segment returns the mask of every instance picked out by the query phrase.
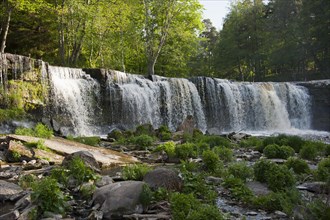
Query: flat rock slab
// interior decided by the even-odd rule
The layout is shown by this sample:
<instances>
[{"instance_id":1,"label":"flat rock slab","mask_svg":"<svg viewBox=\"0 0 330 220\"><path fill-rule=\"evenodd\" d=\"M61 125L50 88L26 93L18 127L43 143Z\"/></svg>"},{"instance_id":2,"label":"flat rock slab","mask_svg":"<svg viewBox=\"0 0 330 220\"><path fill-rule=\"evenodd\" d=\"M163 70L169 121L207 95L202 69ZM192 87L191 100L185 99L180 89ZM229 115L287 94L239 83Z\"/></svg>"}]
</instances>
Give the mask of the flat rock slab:
<instances>
[{"instance_id":1,"label":"flat rock slab","mask_svg":"<svg viewBox=\"0 0 330 220\"><path fill-rule=\"evenodd\" d=\"M95 147L83 144L65 139L58 137L54 137L50 139L45 139L33 137L16 135L10 135L6 136L11 140L16 140L24 142L36 142L42 140L45 146L59 154L64 155L68 155L80 151L87 151L91 153L100 164L102 168L110 167L111 166L130 163L134 163L138 162L138 159L134 157L118 152L112 150L99 147Z\"/></svg>"},{"instance_id":2,"label":"flat rock slab","mask_svg":"<svg viewBox=\"0 0 330 220\"><path fill-rule=\"evenodd\" d=\"M0 201L13 200L19 196L23 191L23 189L19 186L13 183L7 182L3 180L0 180Z\"/></svg>"}]
</instances>

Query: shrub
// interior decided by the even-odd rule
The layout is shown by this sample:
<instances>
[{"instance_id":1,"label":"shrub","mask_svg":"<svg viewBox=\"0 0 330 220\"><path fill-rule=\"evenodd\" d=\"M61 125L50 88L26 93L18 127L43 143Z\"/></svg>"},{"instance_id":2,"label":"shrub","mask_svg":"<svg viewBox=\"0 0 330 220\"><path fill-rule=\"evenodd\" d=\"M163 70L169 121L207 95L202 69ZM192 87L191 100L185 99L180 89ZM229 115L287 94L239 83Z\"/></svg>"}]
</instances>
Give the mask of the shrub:
<instances>
[{"instance_id":1,"label":"shrub","mask_svg":"<svg viewBox=\"0 0 330 220\"><path fill-rule=\"evenodd\" d=\"M122 171L123 178L126 180L138 180L140 181L144 179L145 174L152 170L152 168L144 164L132 164L134 165L129 165L124 167Z\"/></svg>"},{"instance_id":2,"label":"shrub","mask_svg":"<svg viewBox=\"0 0 330 220\"><path fill-rule=\"evenodd\" d=\"M108 132L107 139L111 139L112 138L116 140L117 141L125 136L123 135L122 131L118 130L119 129L115 129L113 130L109 133Z\"/></svg>"},{"instance_id":3,"label":"shrub","mask_svg":"<svg viewBox=\"0 0 330 220\"><path fill-rule=\"evenodd\" d=\"M220 220L224 219L218 207L214 205L202 204L198 207L198 209L192 211L190 215L187 219L192 220L206 220L204 219Z\"/></svg>"},{"instance_id":4,"label":"shrub","mask_svg":"<svg viewBox=\"0 0 330 220\"><path fill-rule=\"evenodd\" d=\"M281 136L283 137L281 141L281 145L286 145L292 147L295 151L296 152L298 153L304 144L305 142L301 137L297 136Z\"/></svg>"},{"instance_id":5,"label":"shrub","mask_svg":"<svg viewBox=\"0 0 330 220\"><path fill-rule=\"evenodd\" d=\"M176 155L179 159L186 160L189 158L195 157L197 156L197 152L195 150L195 145L191 143L185 143L176 146L175 151Z\"/></svg>"},{"instance_id":6,"label":"shrub","mask_svg":"<svg viewBox=\"0 0 330 220\"><path fill-rule=\"evenodd\" d=\"M290 169L292 169L296 174L300 174L309 173L310 171L308 164L303 160L298 158L290 157L287 161L285 165Z\"/></svg>"},{"instance_id":7,"label":"shrub","mask_svg":"<svg viewBox=\"0 0 330 220\"><path fill-rule=\"evenodd\" d=\"M326 157L330 156L330 144L327 144L324 149L324 154Z\"/></svg>"},{"instance_id":8,"label":"shrub","mask_svg":"<svg viewBox=\"0 0 330 220\"><path fill-rule=\"evenodd\" d=\"M45 177L45 178L33 184L32 189L31 198L33 203L38 206L38 210L40 214L45 213L43 212L48 211L61 214L65 213L66 202L66 199L64 195L61 191L59 186L56 180L52 178L48 177Z\"/></svg>"},{"instance_id":9,"label":"shrub","mask_svg":"<svg viewBox=\"0 0 330 220\"><path fill-rule=\"evenodd\" d=\"M219 158L217 154L210 150L206 150L208 151L204 151L202 155L202 159L207 170L211 172L217 171L216 170L219 166Z\"/></svg>"},{"instance_id":10,"label":"shrub","mask_svg":"<svg viewBox=\"0 0 330 220\"><path fill-rule=\"evenodd\" d=\"M233 157L233 151L231 149L223 147L214 147L213 150L219 157L219 158L225 162L229 162L232 161Z\"/></svg>"},{"instance_id":11,"label":"shrub","mask_svg":"<svg viewBox=\"0 0 330 220\"><path fill-rule=\"evenodd\" d=\"M254 170L254 176L256 180L260 182L265 183L267 182L267 177L269 172L276 164L273 163L267 160L263 159L259 160L255 163L253 168Z\"/></svg>"},{"instance_id":12,"label":"shrub","mask_svg":"<svg viewBox=\"0 0 330 220\"><path fill-rule=\"evenodd\" d=\"M200 140L199 138L199 143L206 143L212 148L216 146L232 147L230 146L232 146L231 142L227 139L226 138L214 135L209 135L211 136L201 136Z\"/></svg>"},{"instance_id":13,"label":"shrub","mask_svg":"<svg viewBox=\"0 0 330 220\"><path fill-rule=\"evenodd\" d=\"M20 120L26 118L26 114L23 109L0 109L0 122L3 122L9 120Z\"/></svg>"},{"instance_id":14,"label":"shrub","mask_svg":"<svg viewBox=\"0 0 330 220\"><path fill-rule=\"evenodd\" d=\"M167 142L163 144L157 146L154 150L154 152L165 151L168 156L170 157L174 157L175 155L175 143L172 141L168 141L170 142Z\"/></svg>"},{"instance_id":15,"label":"shrub","mask_svg":"<svg viewBox=\"0 0 330 220\"><path fill-rule=\"evenodd\" d=\"M19 178L19 183L18 181L19 186L20 186L24 189L32 188L33 185L37 179L37 177L35 175L31 174L28 174L24 175Z\"/></svg>"},{"instance_id":16,"label":"shrub","mask_svg":"<svg viewBox=\"0 0 330 220\"><path fill-rule=\"evenodd\" d=\"M145 135L154 135L154 129L152 125L150 124L143 124L138 126L137 126L135 131L134 134L134 135L138 136Z\"/></svg>"},{"instance_id":17,"label":"shrub","mask_svg":"<svg viewBox=\"0 0 330 220\"><path fill-rule=\"evenodd\" d=\"M170 140L172 138L172 134L168 127L164 125L162 125L162 127L161 125L157 131L157 136L160 140L165 141Z\"/></svg>"},{"instance_id":18,"label":"shrub","mask_svg":"<svg viewBox=\"0 0 330 220\"><path fill-rule=\"evenodd\" d=\"M195 145L195 149L198 155L200 156L202 155L204 151L209 150L210 150L210 146L206 143L198 143Z\"/></svg>"},{"instance_id":19,"label":"shrub","mask_svg":"<svg viewBox=\"0 0 330 220\"><path fill-rule=\"evenodd\" d=\"M50 151L50 150L44 143L44 141L40 140L36 142L32 142L26 143L24 145L30 148L35 148L46 151Z\"/></svg>"},{"instance_id":20,"label":"shrub","mask_svg":"<svg viewBox=\"0 0 330 220\"><path fill-rule=\"evenodd\" d=\"M295 183L295 179L294 176L287 166L283 165L274 165L276 166L272 166L266 176L267 180L267 184L271 190L276 191L278 191L293 187Z\"/></svg>"},{"instance_id":21,"label":"shrub","mask_svg":"<svg viewBox=\"0 0 330 220\"><path fill-rule=\"evenodd\" d=\"M263 143L261 139L256 137L250 137L247 139L239 141L241 142L239 143L240 147L245 148L259 148Z\"/></svg>"},{"instance_id":22,"label":"shrub","mask_svg":"<svg viewBox=\"0 0 330 220\"><path fill-rule=\"evenodd\" d=\"M330 182L330 157L322 159L318 164L318 167L316 172L318 180Z\"/></svg>"},{"instance_id":23,"label":"shrub","mask_svg":"<svg viewBox=\"0 0 330 220\"><path fill-rule=\"evenodd\" d=\"M12 150L14 151L11 151L11 153L12 159L16 162L20 161L21 157L22 157L20 153L16 151Z\"/></svg>"},{"instance_id":24,"label":"shrub","mask_svg":"<svg viewBox=\"0 0 330 220\"><path fill-rule=\"evenodd\" d=\"M330 215L330 207L325 202L320 199L318 199L312 202L307 205L308 213L309 215L304 217L306 217L306 219L313 219L324 220L328 220Z\"/></svg>"},{"instance_id":25,"label":"shrub","mask_svg":"<svg viewBox=\"0 0 330 220\"><path fill-rule=\"evenodd\" d=\"M272 144L267 146L266 146L263 151L263 152L267 158L277 158L286 159L289 157L294 155L294 149L288 146L280 146L276 144Z\"/></svg>"},{"instance_id":26,"label":"shrub","mask_svg":"<svg viewBox=\"0 0 330 220\"><path fill-rule=\"evenodd\" d=\"M232 196L237 199L246 202L250 201L253 195L251 190L246 186L242 180L243 179L237 178L232 175L224 179L224 181L222 185L226 188L229 189Z\"/></svg>"},{"instance_id":27,"label":"shrub","mask_svg":"<svg viewBox=\"0 0 330 220\"><path fill-rule=\"evenodd\" d=\"M310 160L314 160L316 157L318 153L318 149L316 147L313 142L307 142L302 148L299 153L300 157L304 159Z\"/></svg>"},{"instance_id":28,"label":"shrub","mask_svg":"<svg viewBox=\"0 0 330 220\"><path fill-rule=\"evenodd\" d=\"M228 169L228 173L236 178L238 178L245 182L248 180L246 179L252 178L253 174L253 172L252 168L248 167L245 162L236 162L238 163L233 163L229 165Z\"/></svg>"},{"instance_id":29,"label":"shrub","mask_svg":"<svg viewBox=\"0 0 330 220\"><path fill-rule=\"evenodd\" d=\"M144 135L136 136L138 137L133 137L130 141L131 143L135 145L141 149L145 149L150 146L151 146L154 140L151 136L143 134Z\"/></svg>"},{"instance_id":30,"label":"shrub","mask_svg":"<svg viewBox=\"0 0 330 220\"><path fill-rule=\"evenodd\" d=\"M15 130L15 134L18 135L31 136L35 136L35 134L33 130L34 129L29 128L20 127L16 129Z\"/></svg>"}]
</instances>

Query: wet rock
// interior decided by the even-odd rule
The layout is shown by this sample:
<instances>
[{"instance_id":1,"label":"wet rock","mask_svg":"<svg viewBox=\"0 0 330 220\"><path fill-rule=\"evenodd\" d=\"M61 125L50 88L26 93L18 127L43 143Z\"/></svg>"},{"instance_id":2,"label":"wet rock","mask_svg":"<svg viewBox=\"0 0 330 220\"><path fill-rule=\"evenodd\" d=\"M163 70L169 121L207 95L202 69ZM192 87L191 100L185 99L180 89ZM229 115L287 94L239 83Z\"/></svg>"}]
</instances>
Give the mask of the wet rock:
<instances>
[{"instance_id":1,"label":"wet rock","mask_svg":"<svg viewBox=\"0 0 330 220\"><path fill-rule=\"evenodd\" d=\"M21 215L20 214L18 210L13 210L15 211L12 211L6 214L0 216L0 220L14 220L19 219L17 218Z\"/></svg>"},{"instance_id":2,"label":"wet rock","mask_svg":"<svg viewBox=\"0 0 330 220\"><path fill-rule=\"evenodd\" d=\"M306 190L313 193L320 194L330 194L330 188L327 184L326 182L309 182L298 186L296 187L301 190Z\"/></svg>"},{"instance_id":3,"label":"wet rock","mask_svg":"<svg viewBox=\"0 0 330 220\"><path fill-rule=\"evenodd\" d=\"M283 212L279 211L275 211L274 214L279 217L282 218L288 217L287 216L287 214Z\"/></svg>"},{"instance_id":4,"label":"wet rock","mask_svg":"<svg viewBox=\"0 0 330 220\"><path fill-rule=\"evenodd\" d=\"M68 166L71 160L72 161L74 157L78 157L81 158L86 166L97 172L100 172L100 167L94 156L90 152L86 151L79 151L77 152L76 152L66 156L63 161L62 164L64 166Z\"/></svg>"},{"instance_id":5,"label":"wet rock","mask_svg":"<svg viewBox=\"0 0 330 220\"><path fill-rule=\"evenodd\" d=\"M143 192L143 187L145 184L144 182L136 181L125 181L123 182L119 182L107 185L97 189L93 195L93 203L102 205L100 211L104 212L103 219L111 219L114 217L120 217L124 215L136 213L143 213L143 207L141 199L141 196Z\"/></svg>"},{"instance_id":6,"label":"wet rock","mask_svg":"<svg viewBox=\"0 0 330 220\"><path fill-rule=\"evenodd\" d=\"M19 186L16 184L4 181L5 180L0 180L0 201L4 201L9 200L13 201L17 199L18 197L22 196L23 189Z\"/></svg>"},{"instance_id":7,"label":"wet rock","mask_svg":"<svg viewBox=\"0 0 330 220\"><path fill-rule=\"evenodd\" d=\"M114 182L112 178L108 176L102 176L101 179L97 180L95 184L97 187L102 187L106 185L112 184Z\"/></svg>"},{"instance_id":8,"label":"wet rock","mask_svg":"<svg viewBox=\"0 0 330 220\"><path fill-rule=\"evenodd\" d=\"M185 133L189 134L193 134L194 129L196 129L196 123L193 116L192 115L188 115L184 121L183 121L181 125L179 125L176 131L183 131Z\"/></svg>"},{"instance_id":9,"label":"wet rock","mask_svg":"<svg viewBox=\"0 0 330 220\"><path fill-rule=\"evenodd\" d=\"M246 183L246 186L252 191L255 196L266 195L270 193L271 192L266 185L256 181L254 181Z\"/></svg>"},{"instance_id":10,"label":"wet rock","mask_svg":"<svg viewBox=\"0 0 330 220\"><path fill-rule=\"evenodd\" d=\"M182 189L183 183L182 179L181 179L175 171L167 168L156 168L156 169L149 172L145 175L143 181L147 183L150 188L155 190L161 187L166 189L169 190L175 191L179 191Z\"/></svg>"}]
</instances>

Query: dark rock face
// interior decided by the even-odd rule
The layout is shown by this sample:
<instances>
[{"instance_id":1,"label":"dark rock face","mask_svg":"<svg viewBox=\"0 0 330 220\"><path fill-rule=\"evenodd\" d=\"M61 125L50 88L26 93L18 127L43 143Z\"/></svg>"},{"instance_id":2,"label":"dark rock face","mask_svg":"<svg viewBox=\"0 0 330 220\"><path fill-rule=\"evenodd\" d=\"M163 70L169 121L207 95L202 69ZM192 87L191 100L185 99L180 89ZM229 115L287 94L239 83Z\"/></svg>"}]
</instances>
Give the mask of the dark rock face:
<instances>
[{"instance_id":1,"label":"dark rock face","mask_svg":"<svg viewBox=\"0 0 330 220\"><path fill-rule=\"evenodd\" d=\"M158 168L154 170L147 173L144 178L144 182L146 182L149 186L151 188L155 190L161 187L165 188L168 190L176 191L180 191L182 188L183 184L182 180L176 173L176 172L170 169L162 168Z\"/></svg>"},{"instance_id":2,"label":"dark rock face","mask_svg":"<svg viewBox=\"0 0 330 220\"><path fill-rule=\"evenodd\" d=\"M86 151L80 151L76 152L66 156L63 161L62 164L63 166L67 166L73 159L73 158L77 157L81 158L85 165L93 170L97 172L100 172L100 167L97 161L93 155L90 152Z\"/></svg>"},{"instance_id":3,"label":"dark rock face","mask_svg":"<svg viewBox=\"0 0 330 220\"><path fill-rule=\"evenodd\" d=\"M314 81L298 83L298 84L307 88L312 98L311 108L312 118L312 129L318 130L329 131L330 131L330 80L321 80L319 81Z\"/></svg>"}]
</instances>

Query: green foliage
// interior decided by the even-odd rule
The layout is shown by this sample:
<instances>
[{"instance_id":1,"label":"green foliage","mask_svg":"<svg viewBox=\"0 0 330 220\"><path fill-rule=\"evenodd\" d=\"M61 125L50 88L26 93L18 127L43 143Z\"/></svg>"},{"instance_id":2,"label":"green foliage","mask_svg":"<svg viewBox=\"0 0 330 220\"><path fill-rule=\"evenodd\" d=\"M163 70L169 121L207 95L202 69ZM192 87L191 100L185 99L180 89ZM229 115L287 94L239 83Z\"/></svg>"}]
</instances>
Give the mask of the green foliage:
<instances>
[{"instance_id":1,"label":"green foliage","mask_svg":"<svg viewBox=\"0 0 330 220\"><path fill-rule=\"evenodd\" d=\"M267 183L270 189L274 191L278 191L293 187L295 184L295 178L291 171L284 165L275 165L274 167L273 165L269 171L266 175L267 181Z\"/></svg>"},{"instance_id":2,"label":"green foliage","mask_svg":"<svg viewBox=\"0 0 330 220\"><path fill-rule=\"evenodd\" d=\"M293 157L290 157L286 162L285 164L288 168L293 170L296 174L303 174L310 173L310 170L308 165L307 162L301 159Z\"/></svg>"},{"instance_id":3,"label":"green foliage","mask_svg":"<svg viewBox=\"0 0 330 220\"><path fill-rule=\"evenodd\" d=\"M232 196L237 199L242 201L246 202L250 201L253 195L251 191L244 183L242 179L234 177L235 176L230 176L226 178L225 178L223 183L222 185L226 188L230 190Z\"/></svg>"},{"instance_id":4,"label":"green foliage","mask_svg":"<svg viewBox=\"0 0 330 220\"><path fill-rule=\"evenodd\" d=\"M151 203L153 199L153 195L154 195L152 191L148 185L146 184L144 184L143 187L142 192L140 196L141 204L145 207L147 207L150 203L151 205Z\"/></svg>"},{"instance_id":5,"label":"green foliage","mask_svg":"<svg viewBox=\"0 0 330 220\"><path fill-rule=\"evenodd\" d=\"M197 152L195 150L195 145L191 143L186 143L182 144L176 145L175 152L176 155L179 159L186 160L189 158L193 158L197 156Z\"/></svg>"},{"instance_id":6,"label":"green foliage","mask_svg":"<svg viewBox=\"0 0 330 220\"><path fill-rule=\"evenodd\" d=\"M18 162L18 160L19 162L21 158L21 154L18 152L13 150L12 152L11 150L11 155L14 161Z\"/></svg>"},{"instance_id":7,"label":"green foliage","mask_svg":"<svg viewBox=\"0 0 330 220\"><path fill-rule=\"evenodd\" d=\"M137 126L135 131L134 134L135 136L148 135L153 135L154 133L154 129L152 125L150 124L145 124Z\"/></svg>"},{"instance_id":8,"label":"green foliage","mask_svg":"<svg viewBox=\"0 0 330 220\"><path fill-rule=\"evenodd\" d=\"M151 146L153 144L154 140L151 136L143 134L142 135L134 137L130 139L130 143L134 144L135 145L141 149L146 149L146 148Z\"/></svg>"},{"instance_id":9,"label":"green foliage","mask_svg":"<svg viewBox=\"0 0 330 220\"><path fill-rule=\"evenodd\" d=\"M48 138L52 137L53 133L53 131L51 130L46 126L41 123L38 123L33 129L27 128L18 128L15 130L15 134L20 135L32 136L37 137L44 138Z\"/></svg>"},{"instance_id":10,"label":"green foliage","mask_svg":"<svg viewBox=\"0 0 330 220\"><path fill-rule=\"evenodd\" d=\"M254 170L254 176L256 180L260 182L265 183L267 182L267 177L269 172L276 164L273 163L267 160L263 159L259 160L255 163L253 168Z\"/></svg>"},{"instance_id":11,"label":"green foliage","mask_svg":"<svg viewBox=\"0 0 330 220\"><path fill-rule=\"evenodd\" d=\"M324 154L326 157L330 156L330 144L327 144L324 148Z\"/></svg>"},{"instance_id":12,"label":"green foliage","mask_svg":"<svg viewBox=\"0 0 330 220\"><path fill-rule=\"evenodd\" d=\"M328 181L326 182L330 183L330 157L322 159L318 164L318 167L316 172L317 176L318 179L322 181Z\"/></svg>"},{"instance_id":13,"label":"green foliage","mask_svg":"<svg viewBox=\"0 0 330 220\"><path fill-rule=\"evenodd\" d=\"M157 202L160 201L164 201L164 200L168 201L170 197L170 193L166 188L160 187L155 191L153 193L153 200Z\"/></svg>"},{"instance_id":14,"label":"green foliage","mask_svg":"<svg viewBox=\"0 0 330 220\"><path fill-rule=\"evenodd\" d=\"M309 160L314 160L316 157L318 153L318 150L316 146L313 142L309 142L305 144L300 151L299 154L301 158Z\"/></svg>"},{"instance_id":15,"label":"green foliage","mask_svg":"<svg viewBox=\"0 0 330 220\"><path fill-rule=\"evenodd\" d=\"M69 170L64 168L65 167L57 167L51 170L51 178L56 179L59 183L65 185L63 186L67 186L70 174L69 173L70 171Z\"/></svg>"},{"instance_id":16,"label":"green foliage","mask_svg":"<svg viewBox=\"0 0 330 220\"><path fill-rule=\"evenodd\" d=\"M115 129L114 130L110 132L107 136L108 139L112 138L116 140L117 141L124 137L123 133L122 132L122 131Z\"/></svg>"},{"instance_id":17,"label":"green foliage","mask_svg":"<svg viewBox=\"0 0 330 220\"><path fill-rule=\"evenodd\" d=\"M24 110L22 109L0 109L0 122L8 121L13 120L21 120L27 117L27 116Z\"/></svg>"},{"instance_id":18,"label":"green foliage","mask_svg":"<svg viewBox=\"0 0 330 220\"><path fill-rule=\"evenodd\" d=\"M152 170L152 168L144 164L132 164L134 165L129 165L124 167L122 171L122 175L125 180L137 180L142 181L145 175L145 174Z\"/></svg>"},{"instance_id":19,"label":"green foliage","mask_svg":"<svg viewBox=\"0 0 330 220\"><path fill-rule=\"evenodd\" d=\"M255 208L265 210L269 212L273 212L278 210L284 212L289 215L292 213L293 208L297 205L301 203L301 200L300 195L298 191L294 189L290 189L292 190L288 190L279 192L271 192L270 194L256 197L252 199L252 206Z\"/></svg>"},{"instance_id":20,"label":"green foliage","mask_svg":"<svg viewBox=\"0 0 330 220\"><path fill-rule=\"evenodd\" d=\"M277 158L286 159L289 157L294 155L294 149L288 146L280 146L276 144L270 144L272 145L268 145L264 148L263 152L267 158Z\"/></svg>"},{"instance_id":21,"label":"green foliage","mask_svg":"<svg viewBox=\"0 0 330 220\"><path fill-rule=\"evenodd\" d=\"M78 137L72 138L72 140L77 142L92 146L98 146L101 140L100 137L96 136L91 136L93 137ZM67 139L71 140L71 137L67 137Z\"/></svg>"},{"instance_id":22,"label":"green foliage","mask_svg":"<svg viewBox=\"0 0 330 220\"><path fill-rule=\"evenodd\" d=\"M210 150L207 150L203 152L202 157L203 162L206 168L209 172L214 172L219 168L220 164L219 156L217 154Z\"/></svg>"},{"instance_id":23,"label":"green foliage","mask_svg":"<svg viewBox=\"0 0 330 220\"><path fill-rule=\"evenodd\" d=\"M200 156L202 155L204 151L209 150L210 150L210 148L208 144L206 143L198 143L195 145L195 149L198 155Z\"/></svg>"},{"instance_id":24,"label":"green foliage","mask_svg":"<svg viewBox=\"0 0 330 220\"><path fill-rule=\"evenodd\" d=\"M212 148L216 146L230 147L232 146L231 142L227 139L223 137L214 135L204 135L203 137L202 135L198 141L200 143L205 143L209 145Z\"/></svg>"},{"instance_id":25,"label":"green foliage","mask_svg":"<svg viewBox=\"0 0 330 220\"><path fill-rule=\"evenodd\" d=\"M245 182L249 179L252 178L253 174L253 169L247 166L248 165L244 162L236 162L238 163L233 163L228 166L228 173L234 177L237 178L241 179L244 183Z\"/></svg>"},{"instance_id":26,"label":"green foliage","mask_svg":"<svg viewBox=\"0 0 330 220\"><path fill-rule=\"evenodd\" d=\"M254 137L250 137L249 138L242 140L241 140L240 144L239 142L240 147L245 148L256 148L258 149L261 145L262 147L263 142L260 138Z\"/></svg>"},{"instance_id":27,"label":"green foliage","mask_svg":"<svg viewBox=\"0 0 330 220\"><path fill-rule=\"evenodd\" d=\"M28 174L24 175L19 178L19 183L18 181L19 186L20 186L24 189L32 188L33 185L37 179L37 177L35 175L31 174Z\"/></svg>"},{"instance_id":28,"label":"green foliage","mask_svg":"<svg viewBox=\"0 0 330 220\"><path fill-rule=\"evenodd\" d=\"M154 150L154 152L156 152L165 151L168 156L170 157L174 157L175 155L175 143L172 141L168 141L170 142L167 142L163 144L157 146Z\"/></svg>"},{"instance_id":29,"label":"green foliage","mask_svg":"<svg viewBox=\"0 0 330 220\"><path fill-rule=\"evenodd\" d=\"M222 161L227 162L231 162L233 159L233 151L231 149L223 147L217 146L219 147L214 147L213 150L219 157Z\"/></svg>"},{"instance_id":30,"label":"green foliage","mask_svg":"<svg viewBox=\"0 0 330 220\"><path fill-rule=\"evenodd\" d=\"M165 141L170 140L172 138L172 134L168 127L164 125L162 125L157 131L157 136L160 140Z\"/></svg>"},{"instance_id":31,"label":"green foliage","mask_svg":"<svg viewBox=\"0 0 330 220\"><path fill-rule=\"evenodd\" d=\"M222 220L223 218L221 213L216 206L210 205L201 204L192 194L185 194L175 193L171 195L170 202L171 206L171 210L173 217L174 220L181 220L185 219L192 220L200 220L207 219Z\"/></svg>"},{"instance_id":32,"label":"green foliage","mask_svg":"<svg viewBox=\"0 0 330 220\"><path fill-rule=\"evenodd\" d=\"M330 208L325 202L320 199L318 199L308 204L307 207L309 212L307 213L310 214L306 217L309 217L311 219L325 220L329 219L330 213Z\"/></svg>"},{"instance_id":33,"label":"green foliage","mask_svg":"<svg viewBox=\"0 0 330 220\"><path fill-rule=\"evenodd\" d=\"M66 205L66 199L59 186L56 180L52 178L48 177L45 177L45 178L33 184L32 189L33 190L31 195L32 201L32 202L38 206L39 212L41 214L45 212L46 211L63 214L65 213Z\"/></svg>"},{"instance_id":34,"label":"green foliage","mask_svg":"<svg viewBox=\"0 0 330 220\"><path fill-rule=\"evenodd\" d=\"M25 143L24 145L31 148L34 148L46 151L52 151L45 145L43 140L38 140L37 142L33 142Z\"/></svg>"}]
</instances>

